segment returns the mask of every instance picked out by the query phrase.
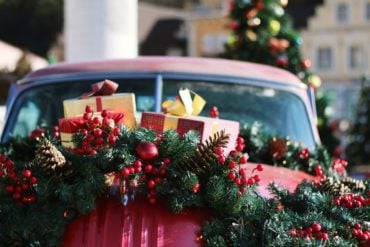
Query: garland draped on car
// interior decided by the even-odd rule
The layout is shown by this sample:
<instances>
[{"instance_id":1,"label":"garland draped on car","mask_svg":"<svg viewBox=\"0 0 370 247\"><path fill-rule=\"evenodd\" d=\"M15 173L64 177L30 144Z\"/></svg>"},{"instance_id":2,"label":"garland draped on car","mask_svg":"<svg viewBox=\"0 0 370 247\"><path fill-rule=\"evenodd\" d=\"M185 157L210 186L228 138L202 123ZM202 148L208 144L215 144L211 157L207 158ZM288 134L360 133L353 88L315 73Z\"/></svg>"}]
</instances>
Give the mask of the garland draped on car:
<instances>
[{"instance_id":1,"label":"garland draped on car","mask_svg":"<svg viewBox=\"0 0 370 247\"><path fill-rule=\"evenodd\" d=\"M79 151L86 143L92 133L79 133L73 137L76 149L65 149L54 139L46 136L43 131L34 131L30 138L13 140L1 147L0 166L0 225L5 226L0 229L0 246L58 246L62 238L66 225L79 215L87 214L94 209L97 198L112 193L112 188L119 188L119 194L124 205L130 202L131 194L147 195L148 203L155 203L159 200L164 200L172 211L181 212L185 207L192 206L207 208L212 212L212 220L204 224L201 235L202 241L208 246L300 246L310 244L317 246L327 244L341 246L345 245L368 244L370 215L369 181L358 181L344 177L341 169L331 169L333 177L326 177L324 166L320 175L324 178L320 184L306 181L299 186L294 194L273 184L269 188L275 196L274 200L263 198L255 191L260 179L259 175L264 169L263 164L256 165L252 173L247 173L243 167L247 165L248 157L242 150L251 149L250 156L257 161L259 153L266 153L257 149L253 152L251 138L238 138L235 150L226 155L222 150L228 141L228 136L221 131L204 144L199 143L196 133L190 132L181 137L174 131L167 131L161 134L142 128L133 131L124 128L117 130L109 130L109 136L89 154ZM294 162L301 167L312 167L306 165L307 159L313 161L313 156L302 149L298 154L293 151ZM276 162L282 160L279 150L270 154ZM284 166L291 167L291 161L285 151Z\"/></svg>"}]
</instances>

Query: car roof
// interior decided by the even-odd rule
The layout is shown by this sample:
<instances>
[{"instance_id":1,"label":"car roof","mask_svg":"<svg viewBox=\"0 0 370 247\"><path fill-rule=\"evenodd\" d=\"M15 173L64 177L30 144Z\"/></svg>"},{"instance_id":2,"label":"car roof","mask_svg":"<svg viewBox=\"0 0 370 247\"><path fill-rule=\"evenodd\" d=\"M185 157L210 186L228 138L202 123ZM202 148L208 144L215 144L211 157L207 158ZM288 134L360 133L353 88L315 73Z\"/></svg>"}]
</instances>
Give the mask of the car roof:
<instances>
[{"instance_id":1,"label":"car roof","mask_svg":"<svg viewBox=\"0 0 370 247\"><path fill-rule=\"evenodd\" d=\"M259 80L276 81L286 84L294 85L301 84L301 81L293 74L285 70L266 65L247 62L214 58L175 57L142 57L127 59L120 59L95 61L72 63L60 63L55 65L51 65L45 68L32 72L22 79L18 84L24 84L41 79L46 76L56 75L58 76L80 72L107 72L111 71L130 72L174 72L198 74L220 75L225 76L254 78Z\"/></svg>"}]
</instances>

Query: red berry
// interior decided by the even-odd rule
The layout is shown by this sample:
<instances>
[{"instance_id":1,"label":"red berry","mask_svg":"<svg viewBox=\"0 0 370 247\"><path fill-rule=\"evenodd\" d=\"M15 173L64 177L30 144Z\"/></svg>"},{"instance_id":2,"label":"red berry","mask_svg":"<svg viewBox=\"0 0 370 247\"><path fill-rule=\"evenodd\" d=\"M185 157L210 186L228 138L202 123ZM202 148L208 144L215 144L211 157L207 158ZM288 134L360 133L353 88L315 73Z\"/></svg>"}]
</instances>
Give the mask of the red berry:
<instances>
[{"instance_id":1,"label":"red berry","mask_svg":"<svg viewBox=\"0 0 370 247\"><path fill-rule=\"evenodd\" d=\"M154 197L149 197L148 200L150 204L155 204L156 202L156 198Z\"/></svg>"},{"instance_id":2,"label":"red berry","mask_svg":"<svg viewBox=\"0 0 370 247\"><path fill-rule=\"evenodd\" d=\"M322 240L328 240L329 238L329 237L328 233L322 233Z\"/></svg>"},{"instance_id":3,"label":"red berry","mask_svg":"<svg viewBox=\"0 0 370 247\"><path fill-rule=\"evenodd\" d=\"M139 160L135 160L134 165L136 167L142 167L142 162Z\"/></svg>"},{"instance_id":4,"label":"red berry","mask_svg":"<svg viewBox=\"0 0 370 247\"><path fill-rule=\"evenodd\" d=\"M359 230L363 229L362 228L361 224L357 223L354 224L354 229Z\"/></svg>"},{"instance_id":5,"label":"red berry","mask_svg":"<svg viewBox=\"0 0 370 247\"><path fill-rule=\"evenodd\" d=\"M297 236L297 232L296 229L291 229L290 231L290 235L294 237Z\"/></svg>"},{"instance_id":6,"label":"red berry","mask_svg":"<svg viewBox=\"0 0 370 247\"><path fill-rule=\"evenodd\" d=\"M95 140L94 136L93 135L89 135L86 137L86 141L90 143Z\"/></svg>"},{"instance_id":7,"label":"red berry","mask_svg":"<svg viewBox=\"0 0 370 247\"><path fill-rule=\"evenodd\" d=\"M239 190L242 194L245 192L245 187L240 187Z\"/></svg>"},{"instance_id":8,"label":"red berry","mask_svg":"<svg viewBox=\"0 0 370 247\"><path fill-rule=\"evenodd\" d=\"M171 161L170 158L164 158L163 161L165 165L169 165Z\"/></svg>"},{"instance_id":9,"label":"red berry","mask_svg":"<svg viewBox=\"0 0 370 247\"><path fill-rule=\"evenodd\" d=\"M236 145L235 149L237 150L235 151L242 152L243 151L245 146L243 145L245 144L239 144L237 145Z\"/></svg>"},{"instance_id":10,"label":"red berry","mask_svg":"<svg viewBox=\"0 0 370 247\"><path fill-rule=\"evenodd\" d=\"M241 179L240 178L236 178L234 181L235 184L239 186L241 185Z\"/></svg>"},{"instance_id":11,"label":"red berry","mask_svg":"<svg viewBox=\"0 0 370 247\"><path fill-rule=\"evenodd\" d=\"M22 191L22 187L18 185L15 187L15 192L21 192Z\"/></svg>"},{"instance_id":12,"label":"red berry","mask_svg":"<svg viewBox=\"0 0 370 247\"><path fill-rule=\"evenodd\" d=\"M240 168L239 170L239 174L243 177L247 176L246 175L246 169L244 168Z\"/></svg>"},{"instance_id":13,"label":"red berry","mask_svg":"<svg viewBox=\"0 0 370 247\"><path fill-rule=\"evenodd\" d=\"M154 179L154 180L156 184L158 184L162 181L161 178L157 177Z\"/></svg>"},{"instance_id":14,"label":"red berry","mask_svg":"<svg viewBox=\"0 0 370 247\"><path fill-rule=\"evenodd\" d=\"M144 169L145 173L151 173L153 169L152 165L148 164L150 165L146 165Z\"/></svg>"},{"instance_id":15,"label":"red berry","mask_svg":"<svg viewBox=\"0 0 370 247\"><path fill-rule=\"evenodd\" d=\"M85 110L86 113L92 113L93 111L93 107L90 105L86 105Z\"/></svg>"},{"instance_id":16,"label":"red berry","mask_svg":"<svg viewBox=\"0 0 370 247\"><path fill-rule=\"evenodd\" d=\"M313 232L320 232L322 228L320 224L316 223L314 223L313 225L312 223L312 227L311 225Z\"/></svg>"},{"instance_id":17,"label":"red berry","mask_svg":"<svg viewBox=\"0 0 370 247\"><path fill-rule=\"evenodd\" d=\"M236 173L234 171L230 171L228 175L228 177L230 180L234 180L236 177Z\"/></svg>"},{"instance_id":18,"label":"red berry","mask_svg":"<svg viewBox=\"0 0 370 247\"><path fill-rule=\"evenodd\" d=\"M358 235L358 230L357 229L353 229L352 232L352 236L357 237Z\"/></svg>"},{"instance_id":19,"label":"red berry","mask_svg":"<svg viewBox=\"0 0 370 247\"><path fill-rule=\"evenodd\" d=\"M236 163L234 161L230 161L228 164L228 166L230 169L234 169L236 167Z\"/></svg>"},{"instance_id":20,"label":"red berry","mask_svg":"<svg viewBox=\"0 0 370 247\"><path fill-rule=\"evenodd\" d=\"M353 202L353 207L357 208L362 206L361 202L356 200Z\"/></svg>"},{"instance_id":21,"label":"red berry","mask_svg":"<svg viewBox=\"0 0 370 247\"><path fill-rule=\"evenodd\" d=\"M153 195L152 196L156 195L156 191L154 189L150 189L152 190L149 190L149 195Z\"/></svg>"},{"instance_id":22,"label":"red berry","mask_svg":"<svg viewBox=\"0 0 370 247\"><path fill-rule=\"evenodd\" d=\"M88 113L84 113L83 117L84 121L85 119L86 121L91 119L92 117L92 113L90 112Z\"/></svg>"},{"instance_id":23,"label":"red berry","mask_svg":"<svg viewBox=\"0 0 370 247\"><path fill-rule=\"evenodd\" d=\"M224 152L223 148L222 147L218 147L215 149L215 153L219 156L221 156Z\"/></svg>"},{"instance_id":24,"label":"red berry","mask_svg":"<svg viewBox=\"0 0 370 247\"><path fill-rule=\"evenodd\" d=\"M309 226L306 230L307 233L312 233L313 231L314 230L310 227Z\"/></svg>"},{"instance_id":25,"label":"red berry","mask_svg":"<svg viewBox=\"0 0 370 247\"><path fill-rule=\"evenodd\" d=\"M238 154L239 153L235 150L233 150L228 154L232 157L236 157Z\"/></svg>"},{"instance_id":26,"label":"red berry","mask_svg":"<svg viewBox=\"0 0 370 247\"><path fill-rule=\"evenodd\" d=\"M32 172L31 171L27 169L28 170L24 170L23 175L25 178L30 178L32 174Z\"/></svg>"},{"instance_id":27,"label":"red berry","mask_svg":"<svg viewBox=\"0 0 370 247\"><path fill-rule=\"evenodd\" d=\"M101 116L104 118L108 116L108 112L105 108L103 111L102 109Z\"/></svg>"},{"instance_id":28,"label":"red berry","mask_svg":"<svg viewBox=\"0 0 370 247\"><path fill-rule=\"evenodd\" d=\"M114 144L116 141L116 137L112 135L109 135L108 140L108 141L110 144Z\"/></svg>"},{"instance_id":29,"label":"red berry","mask_svg":"<svg viewBox=\"0 0 370 247\"><path fill-rule=\"evenodd\" d=\"M201 184L198 183L194 184L194 185L192 189L193 193L197 193L200 187L200 185Z\"/></svg>"},{"instance_id":30,"label":"red berry","mask_svg":"<svg viewBox=\"0 0 370 247\"><path fill-rule=\"evenodd\" d=\"M24 183L21 185L21 186L23 190L25 190L29 189L29 185Z\"/></svg>"},{"instance_id":31,"label":"red berry","mask_svg":"<svg viewBox=\"0 0 370 247\"><path fill-rule=\"evenodd\" d=\"M255 182L254 178L248 178L247 183L248 185L252 185L256 183Z\"/></svg>"},{"instance_id":32,"label":"red berry","mask_svg":"<svg viewBox=\"0 0 370 247\"><path fill-rule=\"evenodd\" d=\"M121 172L123 176L128 177L130 174L130 170L129 169L125 167L125 168L122 169Z\"/></svg>"},{"instance_id":33,"label":"red berry","mask_svg":"<svg viewBox=\"0 0 370 247\"><path fill-rule=\"evenodd\" d=\"M167 168L163 167L162 166L159 170L159 174L162 176L166 176L167 174Z\"/></svg>"},{"instance_id":34,"label":"red berry","mask_svg":"<svg viewBox=\"0 0 370 247\"><path fill-rule=\"evenodd\" d=\"M110 126L111 122L109 118L105 117L106 118L103 118L102 124L105 126Z\"/></svg>"},{"instance_id":35,"label":"red berry","mask_svg":"<svg viewBox=\"0 0 370 247\"><path fill-rule=\"evenodd\" d=\"M242 177L241 179L241 183L245 185L246 183L247 185L248 181L246 177Z\"/></svg>"},{"instance_id":36,"label":"red berry","mask_svg":"<svg viewBox=\"0 0 370 247\"><path fill-rule=\"evenodd\" d=\"M262 164L258 164L256 167L257 171L263 171L264 167Z\"/></svg>"},{"instance_id":37,"label":"red berry","mask_svg":"<svg viewBox=\"0 0 370 247\"><path fill-rule=\"evenodd\" d=\"M135 172L135 168L131 166L131 167L128 168L130 173L130 174L134 174Z\"/></svg>"},{"instance_id":38,"label":"red berry","mask_svg":"<svg viewBox=\"0 0 370 247\"><path fill-rule=\"evenodd\" d=\"M117 127L113 129L113 135L117 136L120 135L121 132L119 128L118 129Z\"/></svg>"},{"instance_id":39,"label":"red berry","mask_svg":"<svg viewBox=\"0 0 370 247\"><path fill-rule=\"evenodd\" d=\"M258 175L254 175L253 179L254 179L256 183L260 182L261 180L260 176Z\"/></svg>"},{"instance_id":40,"label":"red berry","mask_svg":"<svg viewBox=\"0 0 370 247\"><path fill-rule=\"evenodd\" d=\"M134 168L136 173L140 173L142 171L142 167L136 167Z\"/></svg>"},{"instance_id":41,"label":"red berry","mask_svg":"<svg viewBox=\"0 0 370 247\"><path fill-rule=\"evenodd\" d=\"M94 130L94 136L96 137L100 137L102 135L103 131L99 128L98 128Z\"/></svg>"},{"instance_id":42,"label":"red berry","mask_svg":"<svg viewBox=\"0 0 370 247\"><path fill-rule=\"evenodd\" d=\"M237 144L244 144L245 141L244 140L242 137L238 137L236 140Z\"/></svg>"},{"instance_id":43,"label":"red berry","mask_svg":"<svg viewBox=\"0 0 370 247\"><path fill-rule=\"evenodd\" d=\"M6 191L11 193L14 192L15 189L13 185L9 185L7 186L6 187Z\"/></svg>"},{"instance_id":44,"label":"red berry","mask_svg":"<svg viewBox=\"0 0 370 247\"><path fill-rule=\"evenodd\" d=\"M21 198L21 197L20 193L17 192L13 194L13 198L17 200Z\"/></svg>"},{"instance_id":45,"label":"red berry","mask_svg":"<svg viewBox=\"0 0 370 247\"><path fill-rule=\"evenodd\" d=\"M218 162L222 164L224 164L225 160L226 162L226 157L222 155L221 155L219 156L218 157Z\"/></svg>"},{"instance_id":46,"label":"red berry","mask_svg":"<svg viewBox=\"0 0 370 247\"><path fill-rule=\"evenodd\" d=\"M96 139L95 142L96 145L101 145L106 142L105 141L103 138L104 137L100 137Z\"/></svg>"},{"instance_id":47,"label":"red berry","mask_svg":"<svg viewBox=\"0 0 370 247\"><path fill-rule=\"evenodd\" d=\"M241 158L240 156L239 162L242 164L246 164L248 160L248 157L246 156L242 156Z\"/></svg>"},{"instance_id":48,"label":"red berry","mask_svg":"<svg viewBox=\"0 0 370 247\"><path fill-rule=\"evenodd\" d=\"M94 117L92 121L93 121L93 123L97 125L100 124L100 119L98 117Z\"/></svg>"},{"instance_id":49,"label":"red berry","mask_svg":"<svg viewBox=\"0 0 370 247\"><path fill-rule=\"evenodd\" d=\"M147 185L149 189L153 189L154 188L156 183L155 182L154 180L149 180L147 184Z\"/></svg>"}]
</instances>

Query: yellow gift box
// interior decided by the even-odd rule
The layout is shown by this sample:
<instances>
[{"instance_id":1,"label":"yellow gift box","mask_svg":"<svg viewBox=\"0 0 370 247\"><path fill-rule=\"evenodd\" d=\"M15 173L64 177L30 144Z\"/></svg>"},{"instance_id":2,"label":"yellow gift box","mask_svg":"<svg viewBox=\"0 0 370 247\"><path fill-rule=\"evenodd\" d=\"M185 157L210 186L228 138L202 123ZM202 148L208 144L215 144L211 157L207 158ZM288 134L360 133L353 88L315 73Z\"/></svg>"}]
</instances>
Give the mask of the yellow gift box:
<instances>
[{"instance_id":1,"label":"yellow gift box","mask_svg":"<svg viewBox=\"0 0 370 247\"><path fill-rule=\"evenodd\" d=\"M124 114L124 125L130 128L134 128L136 125L136 112L135 95L132 93L122 93L105 96L95 96L84 98L63 100L64 112L64 118L70 118L78 116L82 116L85 112L86 105L88 105L93 107L94 112L101 112L103 109L114 112L119 112Z\"/></svg>"}]
</instances>

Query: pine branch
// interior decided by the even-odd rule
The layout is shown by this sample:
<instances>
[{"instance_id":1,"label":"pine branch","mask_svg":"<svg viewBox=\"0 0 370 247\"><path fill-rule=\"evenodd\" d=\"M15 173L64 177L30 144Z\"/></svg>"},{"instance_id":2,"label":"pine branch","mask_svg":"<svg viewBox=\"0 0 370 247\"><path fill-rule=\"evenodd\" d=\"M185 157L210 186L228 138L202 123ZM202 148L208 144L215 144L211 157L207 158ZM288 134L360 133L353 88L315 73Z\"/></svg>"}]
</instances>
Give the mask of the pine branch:
<instances>
[{"instance_id":1,"label":"pine branch","mask_svg":"<svg viewBox=\"0 0 370 247\"><path fill-rule=\"evenodd\" d=\"M205 174L211 170L213 163L217 161L217 155L215 154L215 150L220 147L225 148L229 140L229 135L223 130L220 132L218 132L205 141L205 143L199 143L197 146L197 151L193 155L189 156L185 156L184 159L177 164L175 168L182 172L190 171L197 175Z\"/></svg>"}]
</instances>

